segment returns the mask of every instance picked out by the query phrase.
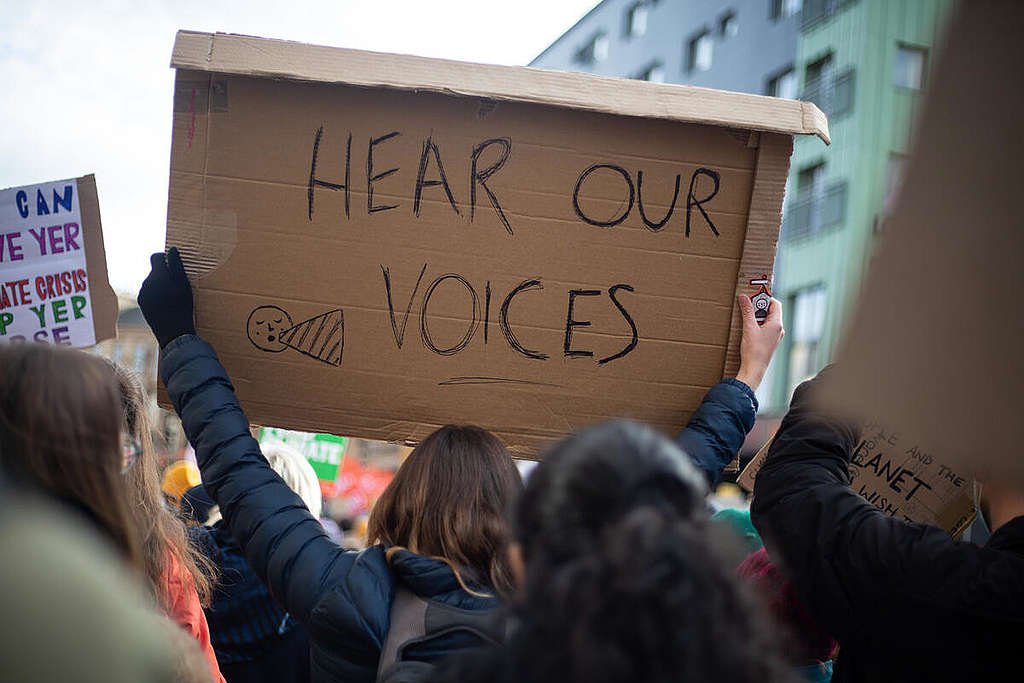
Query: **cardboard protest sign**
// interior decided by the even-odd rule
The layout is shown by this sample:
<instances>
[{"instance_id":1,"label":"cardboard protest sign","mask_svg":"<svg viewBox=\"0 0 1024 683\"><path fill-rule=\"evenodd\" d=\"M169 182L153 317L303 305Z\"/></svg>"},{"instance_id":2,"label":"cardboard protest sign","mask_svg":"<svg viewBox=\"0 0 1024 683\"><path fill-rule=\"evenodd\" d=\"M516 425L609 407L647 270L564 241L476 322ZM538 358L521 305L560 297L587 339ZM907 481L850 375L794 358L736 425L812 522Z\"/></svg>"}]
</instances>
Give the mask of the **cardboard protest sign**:
<instances>
[{"instance_id":1,"label":"cardboard protest sign","mask_svg":"<svg viewBox=\"0 0 1024 683\"><path fill-rule=\"evenodd\" d=\"M0 342L33 341L81 347L91 346L99 341L116 336L117 301L107 279L106 262L94 175L81 178L47 182L0 190Z\"/></svg>"},{"instance_id":2,"label":"cardboard protest sign","mask_svg":"<svg viewBox=\"0 0 1024 683\"><path fill-rule=\"evenodd\" d=\"M1020 276L1024 255L1022 188L1024 184L1024 139L1020 132L1020 113L1024 108L1024 88L1006 86L1024 76L1024 42L1020 37L1024 4L1016 2L958 3L935 67L900 190L863 287L863 293L836 358L832 409L878 414L941 445L945 463L966 475L1024 484L1024 459L1018 455L1024 439L1024 421L1020 417L1020 388L1024 380Z\"/></svg>"},{"instance_id":3,"label":"cardboard protest sign","mask_svg":"<svg viewBox=\"0 0 1024 683\"><path fill-rule=\"evenodd\" d=\"M259 423L391 441L416 441L446 422L476 423L493 431L519 455L534 456L545 442L587 424L614 417L634 417L670 433L680 429L707 389L738 367L739 319L733 296L749 289L749 279L772 271L793 134L817 134L827 141L826 119L813 105L786 100L580 75L368 53L229 35L180 32L172 61L176 77L167 243L181 249L196 295L197 331L216 347L251 419Z\"/></svg>"},{"instance_id":4,"label":"cardboard protest sign","mask_svg":"<svg viewBox=\"0 0 1024 683\"><path fill-rule=\"evenodd\" d=\"M260 444L275 442L282 443L302 453L310 463L316 474L324 495L333 495L340 466L343 460L348 443L347 438L330 434L301 432L276 428L264 427L260 429L259 440Z\"/></svg>"},{"instance_id":5,"label":"cardboard protest sign","mask_svg":"<svg viewBox=\"0 0 1024 683\"><path fill-rule=\"evenodd\" d=\"M863 426L860 440L855 449L848 469L852 488L867 501L889 516L913 522L937 526L950 532L956 538L973 522L975 512L971 496L972 484L970 479L948 467L919 441L875 423ZM773 440L769 439L737 478L737 483L748 492L753 492L755 479L766 459Z\"/></svg>"}]
</instances>

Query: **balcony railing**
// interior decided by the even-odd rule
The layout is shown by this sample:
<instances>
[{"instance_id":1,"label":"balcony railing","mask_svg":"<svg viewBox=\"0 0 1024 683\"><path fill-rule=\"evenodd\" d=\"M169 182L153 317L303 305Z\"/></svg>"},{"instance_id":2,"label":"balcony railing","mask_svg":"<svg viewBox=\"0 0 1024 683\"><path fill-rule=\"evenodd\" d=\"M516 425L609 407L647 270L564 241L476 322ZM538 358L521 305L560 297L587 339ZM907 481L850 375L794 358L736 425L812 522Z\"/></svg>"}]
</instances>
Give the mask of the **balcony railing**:
<instances>
[{"instance_id":1,"label":"balcony railing","mask_svg":"<svg viewBox=\"0 0 1024 683\"><path fill-rule=\"evenodd\" d=\"M826 76L807 82L799 99L815 103L829 118L838 117L852 110L853 106L855 87L855 73L852 68L834 76Z\"/></svg>"},{"instance_id":2,"label":"balcony railing","mask_svg":"<svg viewBox=\"0 0 1024 683\"><path fill-rule=\"evenodd\" d=\"M836 14L843 10L847 6L852 4L858 0L804 0L802 9L801 20L801 28L805 31L827 21Z\"/></svg>"},{"instance_id":3,"label":"balcony railing","mask_svg":"<svg viewBox=\"0 0 1024 683\"><path fill-rule=\"evenodd\" d=\"M796 241L810 237L840 225L844 221L847 190L847 181L841 181L830 186L818 195L803 196L789 203L782 227L782 239L788 242Z\"/></svg>"}]
</instances>

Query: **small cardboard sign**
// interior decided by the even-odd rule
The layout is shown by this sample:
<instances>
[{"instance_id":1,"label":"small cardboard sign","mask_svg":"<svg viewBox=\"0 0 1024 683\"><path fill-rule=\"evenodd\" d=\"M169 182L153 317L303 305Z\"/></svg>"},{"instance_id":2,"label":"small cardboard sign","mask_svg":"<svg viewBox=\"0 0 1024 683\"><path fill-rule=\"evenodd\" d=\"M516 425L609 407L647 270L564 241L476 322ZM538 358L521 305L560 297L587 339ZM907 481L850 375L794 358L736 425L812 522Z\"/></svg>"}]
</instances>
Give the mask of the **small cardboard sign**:
<instances>
[{"instance_id":1,"label":"small cardboard sign","mask_svg":"<svg viewBox=\"0 0 1024 683\"><path fill-rule=\"evenodd\" d=\"M668 433L680 430L709 387L737 369L741 325L734 297L748 291L750 279L772 270L793 135L816 134L827 140L827 123L812 104L700 89L511 67L488 66L304 45L242 36L180 32L172 60L176 73L167 244L179 247L195 289L197 332L215 346L251 420L264 424L388 441L415 442L446 422L475 423L496 433L518 456L533 457L551 440L591 423L617 417L638 418Z\"/></svg>"},{"instance_id":2,"label":"small cardboard sign","mask_svg":"<svg viewBox=\"0 0 1024 683\"><path fill-rule=\"evenodd\" d=\"M875 423L864 425L861 439L854 450L848 470L852 488L866 500L887 515L913 522L937 526L946 530L954 537L959 536L975 518L975 512L971 494L972 481L938 461L930 450L925 449L919 441ZM773 439L769 439L739 475L736 482L745 490L752 493L756 477L766 459Z\"/></svg>"},{"instance_id":3,"label":"small cardboard sign","mask_svg":"<svg viewBox=\"0 0 1024 683\"><path fill-rule=\"evenodd\" d=\"M116 335L117 299L108 283L101 225L94 176L46 182L0 190L0 342L32 341L79 347L86 347Z\"/></svg>"}]
</instances>

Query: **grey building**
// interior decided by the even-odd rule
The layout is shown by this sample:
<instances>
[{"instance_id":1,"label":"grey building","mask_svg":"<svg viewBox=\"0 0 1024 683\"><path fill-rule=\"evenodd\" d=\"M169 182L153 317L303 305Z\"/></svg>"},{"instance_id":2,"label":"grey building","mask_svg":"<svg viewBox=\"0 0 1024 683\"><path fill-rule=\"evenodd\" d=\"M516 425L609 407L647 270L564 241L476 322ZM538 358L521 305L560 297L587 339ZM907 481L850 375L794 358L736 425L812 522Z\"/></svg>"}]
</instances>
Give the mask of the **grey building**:
<instances>
[{"instance_id":1,"label":"grey building","mask_svg":"<svg viewBox=\"0 0 1024 683\"><path fill-rule=\"evenodd\" d=\"M794 65L800 28L801 0L603 0L529 64L537 67L700 86L751 93L793 98L797 97L797 80Z\"/></svg>"}]
</instances>

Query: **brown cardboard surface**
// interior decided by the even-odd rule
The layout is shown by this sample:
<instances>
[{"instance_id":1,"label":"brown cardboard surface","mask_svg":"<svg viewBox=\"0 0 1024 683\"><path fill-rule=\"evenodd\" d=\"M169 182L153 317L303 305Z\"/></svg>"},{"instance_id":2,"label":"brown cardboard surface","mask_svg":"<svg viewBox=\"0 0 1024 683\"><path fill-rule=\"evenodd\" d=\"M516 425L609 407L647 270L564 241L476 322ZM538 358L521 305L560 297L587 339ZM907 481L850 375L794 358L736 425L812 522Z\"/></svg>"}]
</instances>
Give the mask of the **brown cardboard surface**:
<instances>
[{"instance_id":1,"label":"brown cardboard surface","mask_svg":"<svg viewBox=\"0 0 1024 683\"><path fill-rule=\"evenodd\" d=\"M918 440L875 423L865 426L848 468L852 489L887 515L913 522L937 526L946 530L956 538L973 522L975 511L971 496L972 482L970 478L949 468ZM773 439L769 439L738 476L737 483L748 492L754 491L754 482L768 454Z\"/></svg>"},{"instance_id":2,"label":"brown cardboard surface","mask_svg":"<svg viewBox=\"0 0 1024 683\"><path fill-rule=\"evenodd\" d=\"M1024 256L1022 187L1024 183L1024 138L1021 134L1020 114L1024 109L1024 89L1015 86L1024 72L1023 3L1007 2L959 3L934 69L902 185L863 288L863 293L837 356L835 408L880 414L941 446L947 463L964 473L1024 483L1024 458L1020 457L1024 423L1020 416L1020 388L1024 378L1024 357L1020 352L1024 321L1020 314L1020 274Z\"/></svg>"},{"instance_id":3,"label":"brown cardboard surface","mask_svg":"<svg viewBox=\"0 0 1024 683\"><path fill-rule=\"evenodd\" d=\"M490 65L327 47L233 34L178 31L171 62L174 68L230 74L428 92L569 107L577 110L711 124L744 130L817 135L826 143L830 141L827 120L823 113L812 103L685 86L660 84L533 68Z\"/></svg>"},{"instance_id":4,"label":"brown cardboard surface","mask_svg":"<svg viewBox=\"0 0 1024 683\"><path fill-rule=\"evenodd\" d=\"M96 185L93 173L76 179L85 247L91 306L96 342L117 337L117 328L118 304L116 295L109 284Z\"/></svg>"},{"instance_id":5,"label":"brown cardboard surface","mask_svg":"<svg viewBox=\"0 0 1024 683\"><path fill-rule=\"evenodd\" d=\"M816 132L786 123L798 103L694 89L666 92L659 86L603 78L623 112L600 111L545 89L552 83L594 99L573 75L319 48L275 41L181 33L175 49L176 79L167 242L181 249L196 293L197 332L216 346L251 420L260 424L392 441L416 441L445 422L477 423L497 433L519 456L534 457L546 442L587 424L614 417L636 417L670 434L680 429L707 389L733 370L739 347L733 296L749 278L772 270L792 134ZM442 87L455 73L465 86L455 94ZM657 103L690 102L672 117ZM680 188L671 214L659 228L670 207L677 174ZM751 134L734 131L752 113Z\"/></svg>"}]
</instances>

